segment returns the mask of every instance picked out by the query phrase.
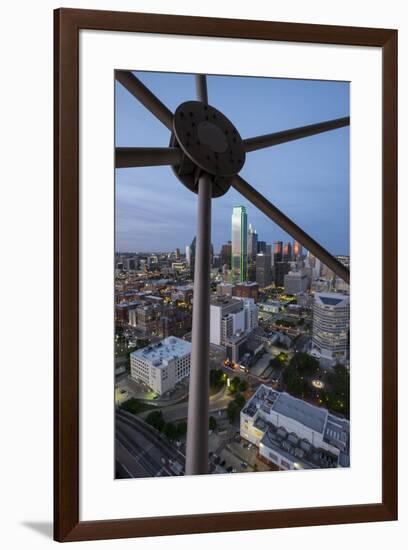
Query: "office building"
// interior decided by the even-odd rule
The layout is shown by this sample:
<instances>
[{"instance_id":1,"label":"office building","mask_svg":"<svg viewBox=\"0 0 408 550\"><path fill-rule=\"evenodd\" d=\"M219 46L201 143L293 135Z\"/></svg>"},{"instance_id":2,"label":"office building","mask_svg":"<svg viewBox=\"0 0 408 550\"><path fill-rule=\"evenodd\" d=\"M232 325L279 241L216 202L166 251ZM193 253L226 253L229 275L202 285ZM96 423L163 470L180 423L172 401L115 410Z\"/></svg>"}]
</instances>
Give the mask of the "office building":
<instances>
[{"instance_id":1,"label":"office building","mask_svg":"<svg viewBox=\"0 0 408 550\"><path fill-rule=\"evenodd\" d=\"M257 248L257 253L266 253L267 251L267 245L265 241L259 241L258 239Z\"/></svg>"},{"instance_id":2,"label":"office building","mask_svg":"<svg viewBox=\"0 0 408 550\"><path fill-rule=\"evenodd\" d=\"M283 287L284 285L284 276L289 272L290 268L290 267L289 263L281 261L277 262L274 262L272 269L272 277L273 281L277 287Z\"/></svg>"},{"instance_id":3,"label":"office building","mask_svg":"<svg viewBox=\"0 0 408 550\"><path fill-rule=\"evenodd\" d=\"M191 304L193 299L193 286L189 285L185 285L187 286L182 286L176 287L174 291L171 294L171 300L174 301L180 301L186 303Z\"/></svg>"},{"instance_id":4,"label":"office building","mask_svg":"<svg viewBox=\"0 0 408 550\"><path fill-rule=\"evenodd\" d=\"M191 349L191 343L173 336L171 336L159 342L133 352L130 355L130 359L131 377L138 381L144 382L147 386L160 395L174 388L176 384L189 375L190 371Z\"/></svg>"},{"instance_id":5,"label":"office building","mask_svg":"<svg viewBox=\"0 0 408 550\"><path fill-rule=\"evenodd\" d=\"M261 289L269 286L272 282L271 255L266 253L261 253L257 254L256 259L256 281Z\"/></svg>"},{"instance_id":6,"label":"office building","mask_svg":"<svg viewBox=\"0 0 408 550\"><path fill-rule=\"evenodd\" d=\"M245 282L236 284L232 290L232 295L236 297L243 298L252 298L256 303L259 297L259 284L256 282L251 282L247 281Z\"/></svg>"},{"instance_id":7,"label":"office building","mask_svg":"<svg viewBox=\"0 0 408 550\"><path fill-rule=\"evenodd\" d=\"M306 259L305 266L310 269L311 279L312 281L320 278L322 273L322 264L320 260L308 251L307 254Z\"/></svg>"},{"instance_id":8,"label":"office building","mask_svg":"<svg viewBox=\"0 0 408 550\"><path fill-rule=\"evenodd\" d=\"M136 270L138 266L138 262L136 257L128 257L124 259L123 264L123 268L128 271L135 270Z\"/></svg>"},{"instance_id":9,"label":"office building","mask_svg":"<svg viewBox=\"0 0 408 550\"><path fill-rule=\"evenodd\" d=\"M303 253L302 249L302 245L299 242L295 241L293 243L293 259L297 260L298 259L302 257Z\"/></svg>"},{"instance_id":10,"label":"office building","mask_svg":"<svg viewBox=\"0 0 408 550\"><path fill-rule=\"evenodd\" d=\"M349 343L349 327L350 303L349 296L338 293L315 293L313 307L313 323L312 346L312 353L323 358L332 360L333 362L347 359Z\"/></svg>"},{"instance_id":11,"label":"office building","mask_svg":"<svg viewBox=\"0 0 408 550\"><path fill-rule=\"evenodd\" d=\"M238 363L246 351L246 346L248 339L248 334L242 331L228 337L225 342L226 356L227 358L236 363Z\"/></svg>"},{"instance_id":12,"label":"office building","mask_svg":"<svg viewBox=\"0 0 408 550\"><path fill-rule=\"evenodd\" d=\"M124 301L115 305L115 322L119 324L125 325L129 323L129 316L131 312L136 310L142 303L138 300L133 300L129 301Z\"/></svg>"},{"instance_id":13,"label":"office building","mask_svg":"<svg viewBox=\"0 0 408 550\"><path fill-rule=\"evenodd\" d=\"M231 251L232 245L231 241L228 241L228 243L223 244L221 248L220 254L220 258L221 268L222 266L227 265L229 270L231 267Z\"/></svg>"},{"instance_id":14,"label":"office building","mask_svg":"<svg viewBox=\"0 0 408 550\"><path fill-rule=\"evenodd\" d=\"M195 260L196 250L196 237L194 237L194 238L191 243L191 244L186 247L186 260L190 270L190 273L191 277L194 277Z\"/></svg>"},{"instance_id":15,"label":"office building","mask_svg":"<svg viewBox=\"0 0 408 550\"><path fill-rule=\"evenodd\" d=\"M290 242L289 242L285 244L283 248L283 261L290 262L292 259L292 246Z\"/></svg>"},{"instance_id":16,"label":"office building","mask_svg":"<svg viewBox=\"0 0 408 550\"><path fill-rule=\"evenodd\" d=\"M245 207L241 206L234 206L231 220L232 248L232 263L231 265L233 281L236 282L241 282L247 280L247 215Z\"/></svg>"},{"instance_id":17,"label":"office building","mask_svg":"<svg viewBox=\"0 0 408 550\"><path fill-rule=\"evenodd\" d=\"M284 276L284 289L286 294L295 295L302 293L306 291L309 285L309 278L304 270L300 270L298 271L291 271Z\"/></svg>"},{"instance_id":18,"label":"office building","mask_svg":"<svg viewBox=\"0 0 408 550\"><path fill-rule=\"evenodd\" d=\"M273 263L274 265L279 262L283 262L283 242L281 241L275 241L273 244Z\"/></svg>"},{"instance_id":19,"label":"office building","mask_svg":"<svg viewBox=\"0 0 408 550\"><path fill-rule=\"evenodd\" d=\"M142 305L129 311L129 324L133 327L138 329L143 335L150 336L157 334L159 326L159 320L162 313L162 303L158 304L150 303L151 304Z\"/></svg>"},{"instance_id":20,"label":"office building","mask_svg":"<svg viewBox=\"0 0 408 550\"><path fill-rule=\"evenodd\" d=\"M210 342L217 345L225 345L226 340L235 334L245 332L250 333L258 324L258 310L256 305L252 299L249 298L245 299L233 298L225 297L214 297L211 302L210 311Z\"/></svg>"},{"instance_id":21,"label":"office building","mask_svg":"<svg viewBox=\"0 0 408 550\"><path fill-rule=\"evenodd\" d=\"M247 255L248 253L248 262L254 262L258 251L257 249L258 245L258 237L257 233L255 229L254 230L252 226L250 223L248 230Z\"/></svg>"},{"instance_id":22,"label":"office building","mask_svg":"<svg viewBox=\"0 0 408 550\"><path fill-rule=\"evenodd\" d=\"M222 282L217 285L217 296L222 297L232 297L234 285L231 283L226 282Z\"/></svg>"}]
</instances>

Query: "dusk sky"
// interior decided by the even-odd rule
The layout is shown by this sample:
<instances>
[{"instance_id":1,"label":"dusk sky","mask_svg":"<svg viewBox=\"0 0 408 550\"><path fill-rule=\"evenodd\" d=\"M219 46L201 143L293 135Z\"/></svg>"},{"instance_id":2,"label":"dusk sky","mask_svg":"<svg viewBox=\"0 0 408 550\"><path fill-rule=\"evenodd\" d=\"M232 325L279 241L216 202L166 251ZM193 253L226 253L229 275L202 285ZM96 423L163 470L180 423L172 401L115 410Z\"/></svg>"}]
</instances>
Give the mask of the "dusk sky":
<instances>
[{"instance_id":1,"label":"dusk sky","mask_svg":"<svg viewBox=\"0 0 408 550\"><path fill-rule=\"evenodd\" d=\"M245 165L241 173L245 179L333 254L349 254L349 128L343 128L247 154ZM250 137L349 115L349 83L244 77L207 76L209 103L224 113L237 128L243 138ZM116 250L122 252L183 250L195 236L197 196L185 188L176 178L169 167L162 167L117 169L115 187L116 197ZM116 82L116 145L129 147L168 146L171 132L162 124L120 85ZM212 240L217 254L222 243L231 239L231 217L233 205L243 205L247 208L248 220L257 231L259 239L271 243L276 240L293 240L234 190L230 189L225 196L212 200ZM196 99L194 76L181 74L134 72L173 112L182 101Z\"/></svg>"}]
</instances>

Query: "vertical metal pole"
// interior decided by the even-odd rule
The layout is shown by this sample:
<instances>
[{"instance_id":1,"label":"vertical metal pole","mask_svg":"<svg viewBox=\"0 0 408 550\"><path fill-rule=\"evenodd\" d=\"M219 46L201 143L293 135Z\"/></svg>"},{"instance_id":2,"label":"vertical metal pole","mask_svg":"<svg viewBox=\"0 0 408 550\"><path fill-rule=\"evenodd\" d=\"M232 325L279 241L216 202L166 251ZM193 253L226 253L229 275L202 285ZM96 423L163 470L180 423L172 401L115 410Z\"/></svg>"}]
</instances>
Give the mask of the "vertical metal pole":
<instances>
[{"instance_id":1,"label":"vertical metal pole","mask_svg":"<svg viewBox=\"0 0 408 550\"><path fill-rule=\"evenodd\" d=\"M186 458L185 474L208 474L209 388L209 350L210 318L210 258L211 236L211 208L212 184L211 177L204 172L199 178L196 248L194 279L192 334L192 348L189 389Z\"/></svg>"},{"instance_id":2,"label":"vertical metal pole","mask_svg":"<svg viewBox=\"0 0 408 550\"><path fill-rule=\"evenodd\" d=\"M208 103L208 97L207 86L206 75L204 75L198 74L200 75L196 75L196 88L197 96L199 100L205 103Z\"/></svg>"}]
</instances>

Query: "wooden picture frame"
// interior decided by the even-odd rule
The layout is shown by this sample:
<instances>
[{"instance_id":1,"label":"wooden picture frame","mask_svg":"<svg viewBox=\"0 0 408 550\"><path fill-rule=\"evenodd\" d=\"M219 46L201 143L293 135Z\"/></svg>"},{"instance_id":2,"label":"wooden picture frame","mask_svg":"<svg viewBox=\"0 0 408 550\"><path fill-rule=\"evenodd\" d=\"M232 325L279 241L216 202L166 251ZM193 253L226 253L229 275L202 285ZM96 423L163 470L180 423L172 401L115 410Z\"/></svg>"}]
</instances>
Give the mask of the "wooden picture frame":
<instances>
[{"instance_id":1,"label":"wooden picture frame","mask_svg":"<svg viewBox=\"0 0 408 550\"><path fill-rule=\"evenodd\" d=\"M54 43L55 130L54 169L55 192L54 203L54 290L55 294L54 325L54 536L57 541L71 541L178 534L394 520L397 519L397 195L397 30L346 27L149 14L69 9L58 9L54 15L55 36ZM383 346L382 371L382 503L281 510L273 510L95 521L79 521L79 226L79 71L79 33L80 29L154 33L276 41L349 45L381 48L383 65L382 82L382 132L383 170L382 174L383 228L383 300L382 337L387 346Z\"/></svg>"}]
</instances>

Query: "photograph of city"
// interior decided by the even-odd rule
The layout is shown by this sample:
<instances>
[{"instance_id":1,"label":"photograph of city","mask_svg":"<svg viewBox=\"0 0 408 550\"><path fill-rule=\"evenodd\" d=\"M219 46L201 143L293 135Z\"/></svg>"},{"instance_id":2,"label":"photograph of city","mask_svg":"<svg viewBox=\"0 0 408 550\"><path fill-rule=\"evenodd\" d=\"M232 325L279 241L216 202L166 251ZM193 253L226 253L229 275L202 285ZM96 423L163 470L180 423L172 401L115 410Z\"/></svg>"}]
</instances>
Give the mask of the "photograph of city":
<instances>
[{"instance_id":1,"label":"photograph of city","mask_svg":"<svg viewBox=\"0 0 408 550\"><path fill-rule=\"evenodd\" d=\"M292 471L350 467L350 366L349 207L349 83L259 77L115 71L115 150L114 355L115 479L189 475Z\"/></svg>"}]
</instances>

